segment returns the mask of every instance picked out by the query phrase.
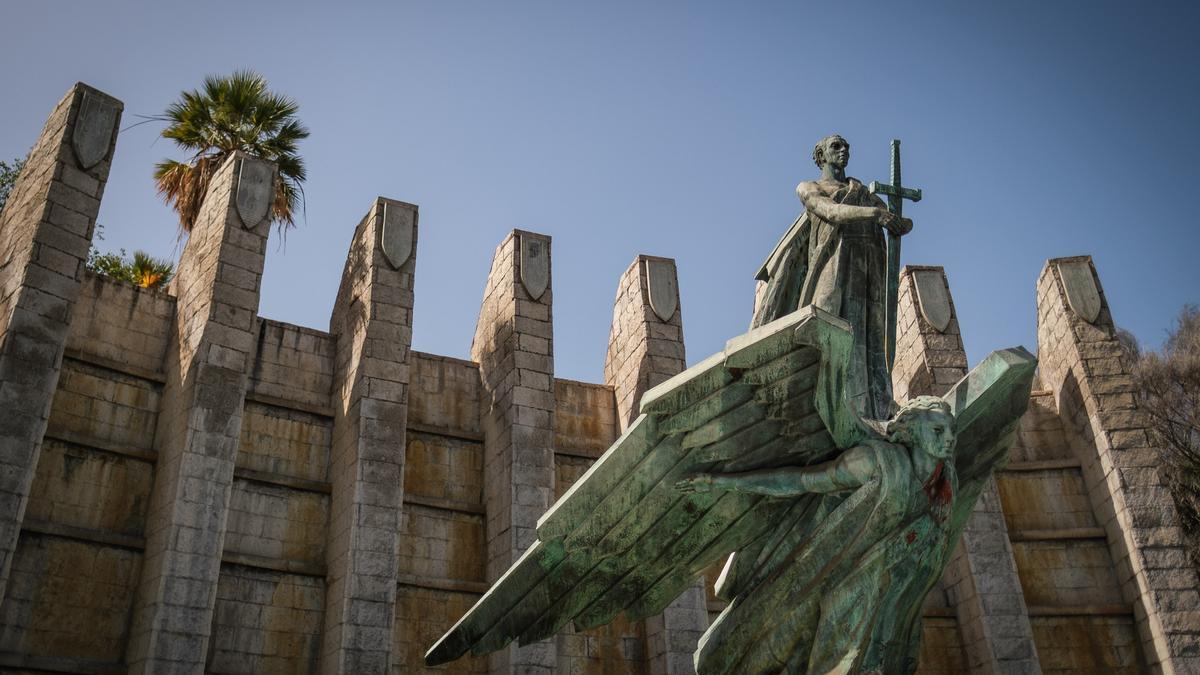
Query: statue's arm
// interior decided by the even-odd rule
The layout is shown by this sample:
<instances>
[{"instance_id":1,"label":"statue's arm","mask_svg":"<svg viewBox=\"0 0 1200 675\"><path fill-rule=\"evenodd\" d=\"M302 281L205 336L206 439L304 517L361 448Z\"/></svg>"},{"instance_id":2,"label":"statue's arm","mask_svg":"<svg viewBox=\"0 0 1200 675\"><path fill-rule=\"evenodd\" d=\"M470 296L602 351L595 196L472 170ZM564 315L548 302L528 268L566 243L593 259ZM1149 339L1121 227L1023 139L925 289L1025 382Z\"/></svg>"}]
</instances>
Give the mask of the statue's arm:
<instances>
[{"instance_id":1,"label":"statue's arm","mask_svg":"<svg viewBox=\"0 0 1200 675\"><path fill-rule=\"evenodd\" d=\"M855 489L873 478L877 469L873 453L864 448L857 447L848 450L836 459L810 467L797 467L770 469L736 473L715 473L699 474L678 483L676 487L684 491L706 491L710 489L717 489L779 497L789 497L815 493L823 494Z\"/></svg>"},{"instance_id":2,"label":"statue's arm","mask_svg":"<svg viewBox=\"0 0 1200 675\"><path fill-rule=\"evenodd\" d=\"M838 203L824 194L815 182L806 181L799 184L796 190L806 209L823 220L838 225L847 225L865 223L878 223L882 214L887 210L874 207L858 206Z\"/></svg>"}]
</instances>

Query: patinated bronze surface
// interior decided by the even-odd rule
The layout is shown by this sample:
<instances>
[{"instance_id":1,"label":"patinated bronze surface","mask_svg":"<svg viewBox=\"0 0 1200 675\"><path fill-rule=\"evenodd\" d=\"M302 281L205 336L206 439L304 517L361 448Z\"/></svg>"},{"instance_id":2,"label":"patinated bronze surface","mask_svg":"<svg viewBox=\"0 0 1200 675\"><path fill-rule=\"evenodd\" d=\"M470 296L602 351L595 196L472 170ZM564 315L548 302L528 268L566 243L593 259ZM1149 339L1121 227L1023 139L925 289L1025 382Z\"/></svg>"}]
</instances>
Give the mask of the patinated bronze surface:
<instances>
[{"instance_id":1,"label":"patinated bronze surface","mask_svg":"<svg viewBox=\"0 0 1200 675\"><path fill-rule=\"evenodd\" d=\"M768 260L752 330L727 342L725 349L644 394L640 417L537 523L538 540L425 656L430 665L501 648L514 640L527 644L553 635L569 623L582 630L610 622L621 613L634 620L659 613L711 565L726 560L717 591L730 603L702 638L695 659L698 673L911 672L916 668L923 599L940 576L991 470L1004 459L1028 401L1036 360L1021 347L992 353L942 398L916 398L895 415L884 354L886 264L882 231L909 232L912 222L890 212L862 184L843 175L850 149L841 137L824 138L814 153L823 176L797 188L808 209Z\"/></svg>"}]
</instances>

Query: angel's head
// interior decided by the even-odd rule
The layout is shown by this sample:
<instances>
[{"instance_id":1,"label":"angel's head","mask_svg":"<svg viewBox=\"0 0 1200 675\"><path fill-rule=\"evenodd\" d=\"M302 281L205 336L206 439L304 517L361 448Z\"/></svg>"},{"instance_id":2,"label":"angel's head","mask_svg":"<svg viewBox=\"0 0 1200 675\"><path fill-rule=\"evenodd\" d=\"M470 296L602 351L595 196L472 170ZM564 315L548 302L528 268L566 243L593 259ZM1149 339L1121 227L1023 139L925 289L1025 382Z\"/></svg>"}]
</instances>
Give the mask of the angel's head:
<instances>
[{"instance_id":1,"label":"angel's head","mask_svg":"<svg viewBox=\"0 0 1200 675\"><path fill-rule=\"evenodd\" d=\"M955 441L954 418L949 405L942 398L931 396L919 396L905 403L896 415L887 425L886 431L890 441L906 446L913 450L921 450L934 457L947 459L953 456Z\"/></svg>"}]
</instances>

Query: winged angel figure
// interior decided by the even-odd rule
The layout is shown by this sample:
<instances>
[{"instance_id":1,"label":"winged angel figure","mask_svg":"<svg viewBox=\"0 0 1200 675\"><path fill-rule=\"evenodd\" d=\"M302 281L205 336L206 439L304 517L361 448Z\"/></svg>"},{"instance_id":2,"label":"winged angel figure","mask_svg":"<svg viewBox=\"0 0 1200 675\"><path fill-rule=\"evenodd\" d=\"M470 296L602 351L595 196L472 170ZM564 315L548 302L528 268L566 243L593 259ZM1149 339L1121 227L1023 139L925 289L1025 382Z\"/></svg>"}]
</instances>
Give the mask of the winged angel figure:
<instances>
[{"instance_id":1,"label":"winged angel figure","mask_svg":"<svg viewBox=\"0 0 1200 675\"><path fill-rule=\"evenodd\" d=\"M727 557L716 591L731 602L702 638L695 658L698 673L843 672L912 672L916 668L922 600L940 576L990 471L1005 458L1031 386L1036 360L1023 348L995 351L942 398L923 397L909 403L884 429L856 415L843 390L853 344L849 324L811 305L731 340L724 350L645 393L638 419L538 522L538 540L425 656L430 666L499 649L516 639L523 645L552 636L570 621L581 630L609 623L622 612L634 619L658 614L709 566Z\"/></svg>"},{"instance_id":2,"label":"winged angel figure","mask_svg":"<svg viewBox=\"0 0 1200 675\"><path fill-rule=\"evenodd\" d=\"M709 566L726 559L716 590L729 604L701 639L694 661L699 675L734 673L914 672L917 666L923 600L941 575L990 472L1005 460L1017 423L1027 406L1036 360L1021 347L992 353L942 398L921 397L907 403L886 423L870 419L893 409L878 346L867 338L877 333L879 284L824 277L805 254L814 240L819 264L825 257L820 231L800 220L766 266L779 279L761 299L752 330L728 342L724 350L645 393L637 420L537 523L538 540L425 656L429 666L499 649L516 639L523 645L552 636L570 622L580 631L605 624L623 613L632 620L659 614ZM856 223L860 211L874 217L878 207L846 207L841 199L816 215ZM848 157L830 136L817 147L843 168ZM821 283L868 304L821 301Z\"/></svg>"}]
</instances>

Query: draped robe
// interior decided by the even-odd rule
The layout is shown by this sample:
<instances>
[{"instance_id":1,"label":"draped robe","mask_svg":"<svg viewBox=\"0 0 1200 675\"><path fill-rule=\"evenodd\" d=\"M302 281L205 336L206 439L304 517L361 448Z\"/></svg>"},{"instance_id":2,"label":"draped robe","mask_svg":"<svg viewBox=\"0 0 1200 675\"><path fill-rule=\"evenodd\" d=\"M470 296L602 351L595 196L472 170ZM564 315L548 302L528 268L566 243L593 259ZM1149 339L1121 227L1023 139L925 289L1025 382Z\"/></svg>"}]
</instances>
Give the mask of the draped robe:
<instances>
[{"instance_id":1,"label":"draped robe","mask_svg":"<svg viewBox=\"0 0 1200 675\"><path fill-rule=\"evenodd\" d=\"M894 411L890 376L886 361L886 244L882 228L874 223L838 223L826 221L808 209L795 222L760 269L755 311L752 327L763 325L811 304L846 320L851 326L854 342L847 392L852 403L863 417L879 420L889 419ZM817 183L823 194L839 204L884 208L884 203L855 179L849 177L845 184Z\"/></svg>"}]
</instances>

